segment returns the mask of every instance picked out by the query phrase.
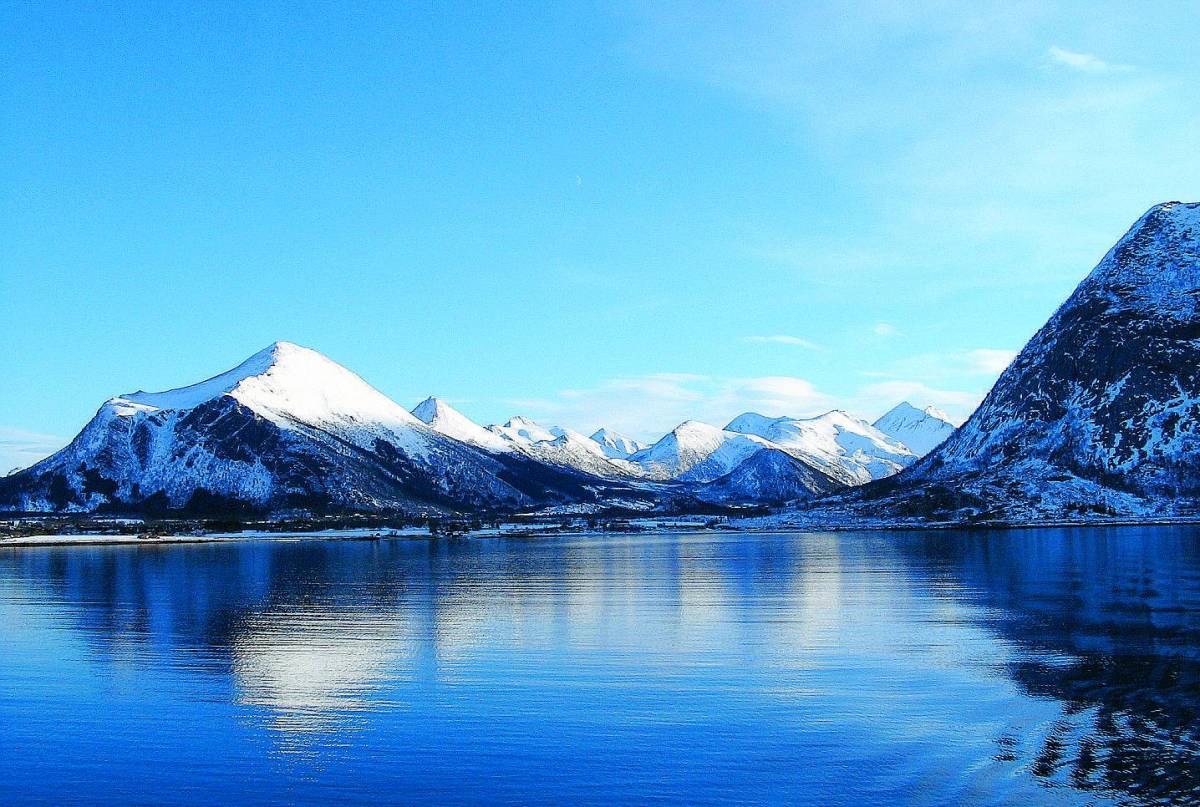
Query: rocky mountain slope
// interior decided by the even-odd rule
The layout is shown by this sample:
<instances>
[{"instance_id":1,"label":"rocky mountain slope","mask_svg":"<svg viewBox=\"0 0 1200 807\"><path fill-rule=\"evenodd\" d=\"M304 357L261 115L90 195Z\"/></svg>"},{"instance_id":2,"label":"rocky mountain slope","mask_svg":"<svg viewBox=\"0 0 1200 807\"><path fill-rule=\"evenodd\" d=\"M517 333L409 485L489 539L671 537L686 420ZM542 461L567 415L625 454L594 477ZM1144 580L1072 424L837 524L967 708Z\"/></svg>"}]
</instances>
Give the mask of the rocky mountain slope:
<instances>
[{"instance_id":1,"label":"rocky mountain slope","mask_svg":"<svg viewBox=\"0 0 1200 807\"><path fill-rule=\"evenodd\" d=\"M874 484L851 496L856 512L940 519L1028 520L1095 515L1184 515L1196 512L1200 494L1200 204L1171 203L1155 206L1139 219L1017 356L973 415L940 446L900 476Z\"/></svg>"}]
</instances>

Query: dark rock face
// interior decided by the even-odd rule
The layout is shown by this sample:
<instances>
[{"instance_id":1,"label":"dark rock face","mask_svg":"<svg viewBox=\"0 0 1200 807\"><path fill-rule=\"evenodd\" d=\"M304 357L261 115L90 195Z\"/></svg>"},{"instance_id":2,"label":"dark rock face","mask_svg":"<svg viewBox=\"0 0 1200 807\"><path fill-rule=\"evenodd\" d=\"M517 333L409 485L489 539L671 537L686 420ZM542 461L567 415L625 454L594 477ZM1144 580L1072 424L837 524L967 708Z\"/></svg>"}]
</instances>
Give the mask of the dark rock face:
<instances>
[{"instance_id":1,"label":"dark rock face","mask_svg":"<svg viewBox=\"0 0 1200 807\"><path fill-rule=\"evenodd\" d=\"M1154 207L1138 221L1020 353L969 420L936 450L897 478L869 486L861 495L866 500L887 500L886 510L942 516L963 512L1004 517L1139 513L1149 511L1186 512L1200 493L1200 204L1171 203Z\"/></svg>"},{"instance_id":2,"label":"dark rock face","mask_svg":"<svg viewBox=\"0 0 1200 807\"><path fill-rule=\"evenodd\" d=\"M697 487L695 496L702 501L724 504L780 504L791 501L806 501L820 495L847 489L845 485L783 451L775 449L764 449L751 456L726 475Z\"/></svg>"}]
</instances>

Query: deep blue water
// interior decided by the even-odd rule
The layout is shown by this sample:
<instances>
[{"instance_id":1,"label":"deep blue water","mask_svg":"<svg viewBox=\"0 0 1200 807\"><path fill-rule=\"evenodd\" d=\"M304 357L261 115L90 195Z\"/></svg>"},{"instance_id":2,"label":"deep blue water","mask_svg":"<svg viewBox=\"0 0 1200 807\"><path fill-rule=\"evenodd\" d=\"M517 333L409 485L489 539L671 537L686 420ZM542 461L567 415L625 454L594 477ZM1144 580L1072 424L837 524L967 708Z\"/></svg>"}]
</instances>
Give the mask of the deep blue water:
<instances>
[{"instance_id":1,"label":"deep blue water","mask_svg":"<svg viewBox=\"0 0 1200 807\"><path fill-rule=\"evenodd\" d=\"M237 545L0 549L0 804L292 804L465 803L584 804L722 803L865 804L1183 803L1200 799L1200 531L1192 527L977 532L569 537L529 540L247 543Z\"/></svg>"}]
</instances>

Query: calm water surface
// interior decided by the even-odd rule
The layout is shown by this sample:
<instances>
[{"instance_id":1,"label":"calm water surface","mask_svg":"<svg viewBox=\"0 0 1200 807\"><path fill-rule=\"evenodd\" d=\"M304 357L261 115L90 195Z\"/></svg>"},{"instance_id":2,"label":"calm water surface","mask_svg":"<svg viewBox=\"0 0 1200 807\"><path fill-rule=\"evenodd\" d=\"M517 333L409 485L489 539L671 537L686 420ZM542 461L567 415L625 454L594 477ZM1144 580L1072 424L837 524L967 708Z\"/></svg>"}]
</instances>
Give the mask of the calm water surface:
<instances>
[{"instance_id":1,"label":"calm water surface","mask_svg":"<svg viewBox=\"0 0 1200 807\"><path fill-rule=\"evenodd\" d=\"M0 549L0 804L264 804L491 803L558 804L742 803L863 804L1195 803L1200 798L1200 531L1193 528L1119 528L964 533L708 535L652 535L522 540L250 543L235 545Z\"/></svg>"}]
</instances>

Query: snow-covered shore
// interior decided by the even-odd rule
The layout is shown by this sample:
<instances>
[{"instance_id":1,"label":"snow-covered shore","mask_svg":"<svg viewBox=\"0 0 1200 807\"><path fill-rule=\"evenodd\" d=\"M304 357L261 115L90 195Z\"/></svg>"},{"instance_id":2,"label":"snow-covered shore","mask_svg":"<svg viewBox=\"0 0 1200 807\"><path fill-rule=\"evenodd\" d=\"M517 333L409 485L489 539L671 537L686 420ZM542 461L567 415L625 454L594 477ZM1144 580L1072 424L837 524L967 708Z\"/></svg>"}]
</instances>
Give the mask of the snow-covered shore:
<instances>
[{"instance_id":1,"label":"snow-covered shore","mask_svg":"<svg viewBox=\"0 0 1200 807\"><path fill-rule=\"evenodd\" d=\"M143 545L214 543L226 543L250 541L351 540L367 540L401 538L431 538L429 531L424 526L392 530L355 529L290 532L253 531L201 534L139 535L133 534L46 534L0 537L0 547Z\"/></svg>"}]
</instances>

